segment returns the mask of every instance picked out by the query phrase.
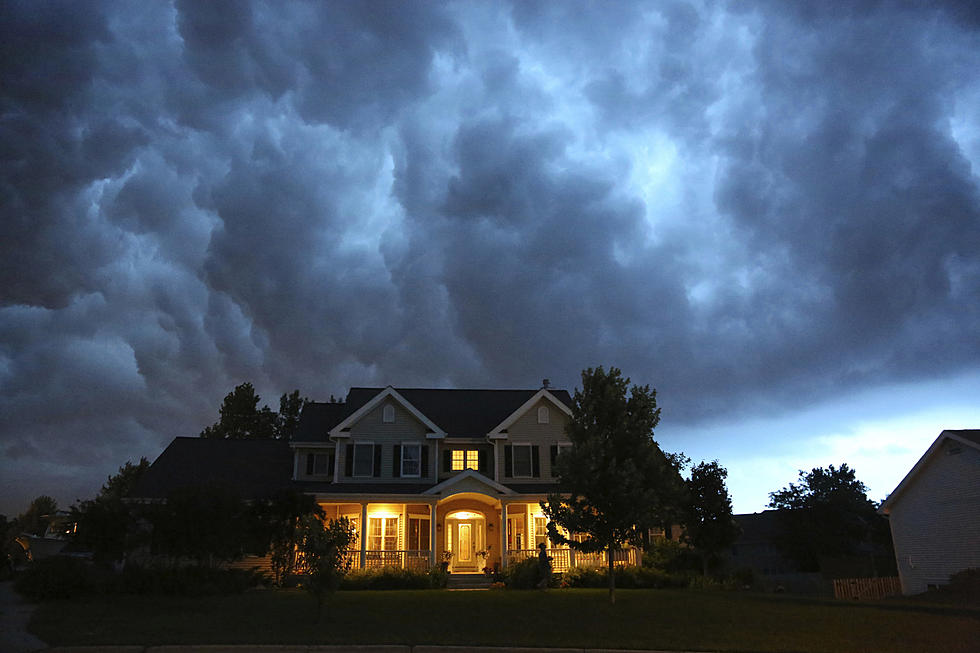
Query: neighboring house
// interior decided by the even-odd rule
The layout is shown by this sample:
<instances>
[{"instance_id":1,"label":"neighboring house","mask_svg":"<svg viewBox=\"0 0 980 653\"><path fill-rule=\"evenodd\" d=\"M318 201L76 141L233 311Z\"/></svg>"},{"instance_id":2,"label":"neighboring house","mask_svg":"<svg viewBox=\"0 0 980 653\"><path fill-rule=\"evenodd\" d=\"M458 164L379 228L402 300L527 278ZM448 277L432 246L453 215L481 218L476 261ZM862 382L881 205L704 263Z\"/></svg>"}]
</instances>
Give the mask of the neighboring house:
<instances>
[{"instance_id":1,"label":"neighboring house","mask_svg":"<svg viewBox=\"0 0 980 653\"><path fill-rule=\"evenodd\" d=\"M730 548L727 562L730 569L751 568L758 574L769 575L795 573L799 571L795 562L785 556L777 543L783 533L783 528L778 510L767 510L757 513L739 514L732 516L742 531Z\"/></svg>"},{"instance_id":2,"label":"neighboring house","mask_svg":"<svg viewBox=\"0 0 980 653\"><path fill-rule=\"evenodd\" d=\"M571 399L566 391L547 388L532 390L395 389L389 388L352 388L344 403L309 403L304 410L292 442L177 438L148 469L136 492L142 498L164 498L173 488L206 480L225 483L251 499L266 496L277 489L292 487L313 496L329 518L347 517L357 532L353 563L358 568L389 566L428 568L446 560L452 573L473 573L537 555L537 544L547 543L556 572L574 565L602 565L605 554L583 554L550 544L539 502L557 487L552 465L565 447L571 446L564 431L571 414ZM620 551L621 562L636 564L637 552Z\"/></svg>"},{"instance_id":3,"label":"neighboring house","mask_svg":"<svg viewBox=\"0 0 980 653\"><path fill-rule=\"evenodd\" d=\"M889 518L903 594L915 594L948 582L951 575L968 568L980 568L980 430L944 430L897 487L881 505L879 512Z\"/></svg>"}]
</instances>

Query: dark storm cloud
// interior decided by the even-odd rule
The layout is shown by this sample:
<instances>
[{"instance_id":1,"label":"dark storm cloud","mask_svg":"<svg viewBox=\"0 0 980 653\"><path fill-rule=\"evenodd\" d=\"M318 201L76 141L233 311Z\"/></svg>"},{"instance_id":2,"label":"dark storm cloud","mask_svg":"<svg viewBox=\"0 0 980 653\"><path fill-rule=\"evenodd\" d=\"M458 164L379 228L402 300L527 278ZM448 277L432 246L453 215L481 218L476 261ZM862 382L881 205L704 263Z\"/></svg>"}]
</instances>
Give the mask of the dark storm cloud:
<instances>
[{"instance_id":1,"label":"dark storm cloud","mask_svg":"<svg viewBox=\"0 0 980 653\"><path fill-rule=\"evenodd\" d=\"M88 494L125 459L156 454L172 436L194 434L215 418L220 398L237 383L250 379L274 407L278 394L296 387L318 400L357 384L533 386L543 377L570 388L585 365L614 365L659 388L676 423L763 406L800 404L879 380L934 378L980 365L975 333L980 287L980 200L977 188L977 21L959 8L873 2L842 11L777 3L741 4L731 12L697 3L516 3L509 5L410 3L306 3L42 4L3 4L0 203L0 477L38 481L5 490L14 511L33 494L62 491L64 500Z\"/></svg>"}]
</instances>

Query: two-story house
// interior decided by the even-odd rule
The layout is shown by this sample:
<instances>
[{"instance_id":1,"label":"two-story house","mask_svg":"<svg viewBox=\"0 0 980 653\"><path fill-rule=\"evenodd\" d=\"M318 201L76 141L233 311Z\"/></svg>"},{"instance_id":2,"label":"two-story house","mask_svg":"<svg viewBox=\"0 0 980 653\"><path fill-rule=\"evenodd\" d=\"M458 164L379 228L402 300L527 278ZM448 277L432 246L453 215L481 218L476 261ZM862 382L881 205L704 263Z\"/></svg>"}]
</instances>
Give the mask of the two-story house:
<instances>
[{"instance_id":1,"label":"two-story house","mask_svg":"<svg viewBox=\"0 0 980 653\"><path fill-rule=\"evenodd\" d=\"M329 518L347 517L358 534L352 561L356 568L394 566L423 569L446 561L452 573L472 573L536 555L539 543L547 544L556 572L574 565L603 565L604 554L581 554L550 543L539 502L557 487L552 466L565 447L572 446L565 433L572 401L567 391L546 387L536 390L397 389L352 387L344 403L309 403L303 411L296 435L289 443L212 441L180 437L158 458L142 484L146 495L162 496L173 484L175 474L187 479L220 474L246 493L253 488L293 487L313 496ZM635 564L635 551L619 551L623 563ZM217 456L227 458L220 471L208 460Z\"/></svg>"}]
</instances>

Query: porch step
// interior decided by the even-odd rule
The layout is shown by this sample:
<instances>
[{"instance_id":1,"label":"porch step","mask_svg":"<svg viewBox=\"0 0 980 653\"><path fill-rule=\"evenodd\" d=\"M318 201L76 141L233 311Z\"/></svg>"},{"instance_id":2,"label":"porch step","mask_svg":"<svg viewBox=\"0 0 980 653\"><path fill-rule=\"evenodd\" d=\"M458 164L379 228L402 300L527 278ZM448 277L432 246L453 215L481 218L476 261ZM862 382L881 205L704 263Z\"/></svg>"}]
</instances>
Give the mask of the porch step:
<instances>
[{"instance_id":1,"label":"porch step","mask_svg":"<svg viewBox=\"0 0 980 653\"><path fill-rule=\"evenodd\" d=\"M481 572L476 574L450 574L447 585L447 589L489 589L492 579Z\"/></svg>"}]
</instances>

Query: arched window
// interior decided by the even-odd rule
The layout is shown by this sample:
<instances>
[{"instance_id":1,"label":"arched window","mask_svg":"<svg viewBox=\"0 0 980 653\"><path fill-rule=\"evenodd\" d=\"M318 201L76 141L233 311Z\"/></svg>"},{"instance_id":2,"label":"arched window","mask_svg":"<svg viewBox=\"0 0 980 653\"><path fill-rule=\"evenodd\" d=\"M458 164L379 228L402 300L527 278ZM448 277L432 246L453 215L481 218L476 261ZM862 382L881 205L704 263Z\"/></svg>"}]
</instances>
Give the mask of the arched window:
<instances>
[{"instance_id":1,"label":"arched window","mask_svg":"<svg viewBox=\"0 0 980 653\"><path fill-rule=\"evenodd\" d=\"M540 406L537 410L537 423L542 424L546 424L550 423L550 417L549 408L546 406Z\"/></svg>"},{"instance_id":2,"label":"arched window","mask_svg":"<svg viewBox=\"0 0 980 653\"><path fill-rule=\"evenodd\" d=\"M395 413L394 406L390 404L386 404L383 409L383 423L395 423Z\"/></svg>"}]
</instances>

